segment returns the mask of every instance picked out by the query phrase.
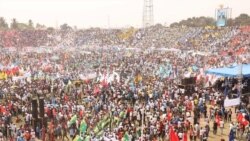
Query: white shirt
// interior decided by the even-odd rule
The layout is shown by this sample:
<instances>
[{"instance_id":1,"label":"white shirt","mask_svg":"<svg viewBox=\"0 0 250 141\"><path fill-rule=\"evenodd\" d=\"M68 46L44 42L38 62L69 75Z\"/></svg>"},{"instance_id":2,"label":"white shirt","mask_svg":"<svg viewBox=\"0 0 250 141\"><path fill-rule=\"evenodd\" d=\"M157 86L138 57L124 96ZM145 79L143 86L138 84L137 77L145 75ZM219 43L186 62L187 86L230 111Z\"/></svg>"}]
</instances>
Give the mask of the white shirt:
<instances>
[{"instance_id":1,"label":"white shirt","mask_svg":"<svg viewBox=\"0 0 250 141\"><path fill-rule=\"evenodd\" d=\"M233 124L230 123L229 128L230 126L230 130L233 129L234 125L233 127Z\"/></svg>"},{"instance_id":2,"label":"white shirt","mask_svg":"<svg viewBox=\"0 0 250 141\"><path fill-rule=\"evenodd\" d=\"M221 128L225 127L224 126L224 121L221 120L219 123Z\"/></svg>"}]
</instances>

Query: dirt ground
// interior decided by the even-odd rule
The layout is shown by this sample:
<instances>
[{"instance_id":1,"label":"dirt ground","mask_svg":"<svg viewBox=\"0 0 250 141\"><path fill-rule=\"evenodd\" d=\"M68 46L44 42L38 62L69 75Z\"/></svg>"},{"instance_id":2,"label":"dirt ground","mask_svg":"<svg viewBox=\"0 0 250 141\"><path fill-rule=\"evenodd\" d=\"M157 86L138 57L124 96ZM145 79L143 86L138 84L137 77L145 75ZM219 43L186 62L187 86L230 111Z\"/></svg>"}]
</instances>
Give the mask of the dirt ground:
<instances>
[{"instance_id":1,"label":"dirt ground","mask_svg":"<svg viewBox=\"0 0 250 141\"><path fill-rule=\"evenodd\" d=\"M229 139L229 131L230 133L229 127L230 122L229 124L229 122L225 122L224 131L223 129L223 134L221 134L221 132L219 128L218 129L217 133L215 136L213 133L213 121L212 119L209 123L210 127L210 131L208 141L220 141L221 139L225 139L225 141L228 141ZM236 114L234 112L234 107L231 107L231 108L233 112L232 120L235 124L236 120ZM201 118L200 122L202 127L206 126L205 125L205 119L203 118ZM243 138L241 139L237 139L234 141L245 141L247 140ZM23 124L23 122L22 122L18 123L16 124L19 125ZM56 141L61 141L61 139L57 139ZM36 141L40 141L42 140L36 139ZM71 141L70 136L69 138L69 134L68 137L70 140ZM200 139L197 139L197 141L200 141ZM49 141L47 138L46 141ZM188 137L188 141L190 141L189 139ZM22 121L24 121L23 118ZM65 141L67 141L66 138ZM208 107L210 107L209 105Z\"/></svg>"}]
</instances>

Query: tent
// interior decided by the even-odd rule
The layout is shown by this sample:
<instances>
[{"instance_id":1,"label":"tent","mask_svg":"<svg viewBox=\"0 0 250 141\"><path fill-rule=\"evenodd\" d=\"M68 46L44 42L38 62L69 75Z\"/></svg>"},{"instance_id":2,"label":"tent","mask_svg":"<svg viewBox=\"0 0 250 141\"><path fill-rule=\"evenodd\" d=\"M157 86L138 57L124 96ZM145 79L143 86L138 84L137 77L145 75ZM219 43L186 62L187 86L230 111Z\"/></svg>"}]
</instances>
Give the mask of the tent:
<instances>
[{"instance_id":1,"label":"tent","mask_svg":"<svg viewBox=\"0 0 250 141\"><path fill-rule=\"evenodd\" d=\"M212 74L225 77L235 77L239 76L240 71L241 69L241 65L235 65L233 66L221 68L218 68L210 69L206 71L206 74ZM245 77L250 77L250 64L242 64L242 76Z\"/></svg>"}]
</instances>

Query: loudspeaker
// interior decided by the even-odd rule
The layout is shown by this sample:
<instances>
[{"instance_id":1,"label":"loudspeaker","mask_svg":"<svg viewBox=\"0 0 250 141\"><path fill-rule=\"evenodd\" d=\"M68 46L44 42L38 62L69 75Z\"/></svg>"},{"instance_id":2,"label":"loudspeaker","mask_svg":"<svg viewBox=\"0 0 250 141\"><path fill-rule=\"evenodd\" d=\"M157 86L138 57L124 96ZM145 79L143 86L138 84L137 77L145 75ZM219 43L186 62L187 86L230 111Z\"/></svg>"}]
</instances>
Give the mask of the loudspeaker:
<instances>
[{"instance_id":1,"label":"loudspeaker","mask_svg":"<svg viewBox=\"0 0 250 141\"><path fill-rule=\"evenodd\" d=\"M182 78L181 84L184 85L188 85L188 81L189 79L188 78L184 78L183 80Z\"/></svg>"},{"instance_id":2,"label":"loudspeaker","mask_svg":"<svg viewBox=\"0 0 250 141\"><path fill-rule=\"evenodd\" d=\"M39 115L42 119L44 116L44 99L42 96L39 100Z\"/></svg>"},{"instance_id":3,"label":"loudspeaker","mask_svg":"<svg viewBox=\"0 0 250 141\"><path fill-rule=\"evenodd\" d=\"M190 84L195 84L196 82L196 77L190 77Z\"/></svg>"},{"instance_id":4,"label":"loudspeaker","mask_svg":"<svg viewBox=\"0 0 250 141\"><path fill-rule=\"evenodd\" d=\"M181 83L183 84L181 85L192 85L196 83L196 77L189 77L191 78L186 78L182 79Z\"/></svg>"},{"instance_id":5,"label":"loudspeaker","mask_svg":"<svg viewBox=\"0 0 250 141\"><path fill-rule=\"evenodd\" d=\"M36 99L32 99L32 116L34 119L38 119L38 112L37 108L38 108L37 100Z\"/></svg>"}]
</instances>

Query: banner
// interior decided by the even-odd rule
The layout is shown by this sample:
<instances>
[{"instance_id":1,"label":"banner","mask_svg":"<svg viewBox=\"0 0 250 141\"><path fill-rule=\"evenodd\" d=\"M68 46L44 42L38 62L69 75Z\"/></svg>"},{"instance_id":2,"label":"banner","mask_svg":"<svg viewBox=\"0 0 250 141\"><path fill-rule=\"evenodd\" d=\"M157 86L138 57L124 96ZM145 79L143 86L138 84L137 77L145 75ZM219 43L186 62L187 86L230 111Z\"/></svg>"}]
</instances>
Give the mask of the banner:
<instances>
[{"instance_id":1,"label":"banner","mask_svg":"<svg viewBox=\"0 0 250 141\"><path fill-rule=\"evenodd\" d=\"M29 72L26 73L22 76L13 76L12 79L14 81L16 81L24 79L31 77L31 73Z\"/></svg>"},{"instance_id":2,"label":"banner","mask_svg":"<svg viewBox=\"0 0 250 141\"><path fill-rule=\"evenodd\" d=\"M226 11L227 13L227 9L218 9L217 12L217 23L216 23L218 27L226 26L227 15Z\"/></svg>"},{"instance_id":3,"label":"banner","mask_svg":"<svg viewBox=\"0 0 250 141\"><path fill-rule=\"evenodd\" d=\"M227 97L224 102L224 107L228 107L235 106L240 104L240 98L231 99L227 99L229 98Z\"/></svg>"}]
</instances>

